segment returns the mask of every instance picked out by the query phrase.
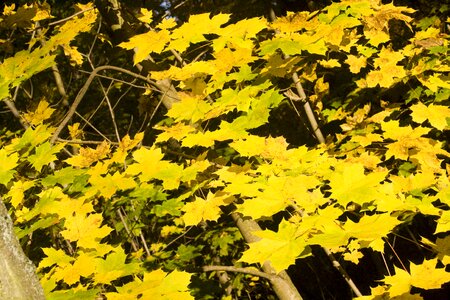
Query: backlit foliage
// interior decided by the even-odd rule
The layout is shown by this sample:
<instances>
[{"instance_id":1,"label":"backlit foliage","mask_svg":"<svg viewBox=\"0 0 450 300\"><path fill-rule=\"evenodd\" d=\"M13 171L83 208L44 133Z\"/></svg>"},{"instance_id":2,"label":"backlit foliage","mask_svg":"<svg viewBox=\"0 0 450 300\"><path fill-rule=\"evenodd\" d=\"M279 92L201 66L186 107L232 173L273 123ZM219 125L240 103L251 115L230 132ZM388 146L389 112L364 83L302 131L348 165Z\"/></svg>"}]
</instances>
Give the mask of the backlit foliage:
<instances>
[{"instance_id":1,"label":"backlit foliage","mask_svg":"<svg viewBox=\"0 0 450 300\"><path fill-rule=\"evenodd\" d=\"M450 226L450 197L448 135L450 129L448 36L442 33L436 23L425 25L411 18L412 9L373 1L348 1L335 3L318 12L291 13L272 22L260 17L229 24L229 15L194 15L183 25L169 18L118 46L135 50L134 65L152 56L155 62L167 68L150 73L152 80L171 79L180 98L167 113L167 119L154 127L160 132L154 145L141 145L143 133L123 137L118 146L105 141L93 147L82 146L69 158L63 148L68 145L49 142L55 128L43 122L54 113L45 101L23 117L32 126L13 138L3 137L0 146L0 185L15 221L17 235L25 240L37 232L52 240L39 250L46 255L39 262L38 271L48 299L93 299L99 295L113 299L192 299L195 293L188 287L194 272L185 267L197 256L209 250L208 259L215 255L226 257L238 266L268 262L278 271L288 268L298 259L311 255L311 246L320 245L358 265L365 247L384 253L388 236L409 225L416 215L432 216L437 226L433 241L422 241L434 254L420 264L411 263L406 270L396 266L393 274L384 278L366 299L382 295L392 297L409 294L412 288L437 289L450 280L448 241ZM288 100L284 93L295 86L290 77L297 71L302 84L311 88L309 96L322 123L339 122L342 130L324 144L313 147L291 145L281 136L258 136L258 128L267 123L272 110ZM82 62L73 40L80 32L89 32L96 21L96 10L92 9L64 23L40 46L31 47L5 59L0 67L0 97L5 98L14 87L54 64L58 46L76 65ZM213 232L190 244L171 248L171 242L194 226L223 221L233 211L255 220L266 220L281 212L286 212L277 227L253 233L262 240L251 244L240 254L231 249L242 240L234 228ZM401 104L366 96L365 91L388 89L401 84L414 85ZM394 48L389 32L390 20L402 21L413 34L402 48ZM347 75L350 88L345 96L331 98L334 86L327 76L330 72ZM130 248L127 234L138 236L152 226L158 227L148 237L149 253ZM132 227L128 233L116 215L119 210L128 211ZM69 130L73 138L83 138L75 123ZM183 64L175 64L172 50L185 59ZM165 151L177 144L180 156ZM3 18L11 17L15 11L5 8ZM151 14L146 13L146 22L151 24Z\"/></svg>"}]
</instances>

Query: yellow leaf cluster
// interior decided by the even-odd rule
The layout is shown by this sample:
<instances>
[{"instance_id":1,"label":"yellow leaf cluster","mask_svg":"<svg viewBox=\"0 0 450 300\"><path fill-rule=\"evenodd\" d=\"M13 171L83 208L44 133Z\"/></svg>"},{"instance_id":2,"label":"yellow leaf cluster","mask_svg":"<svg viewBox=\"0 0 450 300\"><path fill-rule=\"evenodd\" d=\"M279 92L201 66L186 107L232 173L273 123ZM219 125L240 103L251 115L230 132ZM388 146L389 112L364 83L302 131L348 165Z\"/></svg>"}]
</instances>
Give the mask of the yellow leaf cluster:
<instances>
[{"instance_id":1,"label":"yellow leaf cluster","mask_svg":"<svg viewBox=\"0 0 450 300\"><path fill-rule=\"evenodd\" d=\"M38 106L34 111L24 114L23 117L27 122L28 123L34 125L38 125L44 122L45 120L49 119L55 110L55 109L49 107L49 103L45 100L41 100L38 105Z\"/></svg>"},{"instance_id":2,"label":"yellow leaf cluster","mask_svg":"<svg viewBox=\"0 0 450 300\"><path fill-rule=\"evenodd\" d=\"M75 167L87 167L100 160L107 157L110 152L109 144L105 141L104 141L96 147L96 150L88 147L79 149L79 154L65 160L65 162Z\"/></svg>"}]
</instances>

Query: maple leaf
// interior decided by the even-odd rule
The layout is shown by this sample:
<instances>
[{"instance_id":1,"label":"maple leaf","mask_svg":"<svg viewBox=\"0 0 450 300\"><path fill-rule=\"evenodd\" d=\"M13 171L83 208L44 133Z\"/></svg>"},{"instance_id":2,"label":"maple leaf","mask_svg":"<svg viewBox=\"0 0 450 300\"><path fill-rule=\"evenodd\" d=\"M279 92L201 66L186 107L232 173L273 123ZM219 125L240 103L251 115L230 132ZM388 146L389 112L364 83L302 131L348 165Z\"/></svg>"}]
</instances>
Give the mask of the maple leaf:
<instances>
[{"instance_id":1,"label":"maple leaf","mask_svg":"<svg viewBox=\"0 0 450 300\"><path fill-rule=\"evenodd\" d=\"M383 135L386 139L401 140L407 138L416 139L428 133L430 130L429 128L419 127L414 128L413 130L411 126L404 126L400 127L399 121L390 121L386 122L382 121L381 123L381 127L384 132Z\"/></svg>"},{"instance_id":2,"label":"maple leaf","mask_svg":"<svg viewBox=\"0 0 450 300\"><path fill-rule=\"evenodd\" d=\"M127 256L124 251L122 247L116 247L113 252L107 255L105 259L97 259L95 262L95 269L94 280L99 283L106 284L110 284L114 280L121 277L133 274L134 273L139 272L141 267L140 264L135 262L125 263Z\"/></svg>"},{"instance_id":3,"label":"maple leaf","mask_svg":"<svg viewBox=\"0 0 450 300\"><path fill-rule=\"evenodd\" d=\"M66 229L60 232L62 236L70 241L77 241L78 247L82 247L87 249L91 248L96 249L100 246L99 241L109 234L112 230L111 228L105 225L101 226L103 219L102 214L92 214L88 215L77 213L67 216L64 225Z\"/></svg>"},{"instance_id":4,"label":"maple leaf","mask_svg":"<svg viewBox=\"0 0 450 300\"><path fill-rule=\"evenodd\" d=\"M386 276L384 280L385 283L390 285L389 292L390 296L393 297L401 295L409 292L412 286L414 286L423 289L439 289L444 284L450 281L450 273L446 272L444 268L436 268L437 258L434 259L426 260L421 264L417 265L411 262L411 274L399 268L395 267L395 276Z\"/></svg>"},{"instance_id":5,"label":"maple leaf","mask_svg":"<svg viewBox=\"0 0 450 300\"><path fill-rule=\"evenodd\" d=\"M143 182L149 181L155 179L163 180L163 187L168 190L178 188L182 174L183 167L174 163L162 160L163 156L161 150L154 147L148 149L142 148L135 151L134 150L133 157L136 163L130 164L125 173L132 175L139 175L139 179Z\"/></svg>"},{"instance_id":6,"label":"maple leaf","mask_svg":"<svg viewBox=\"0 0 450 300\"><path fill-rule=\"evenodd\" d=\"M301 58L297 56L285 58L279 53L275 53L269 56L266 63L264 68L259 72L262 74L266 74L279 77L284 77L290 73L291 73L292 69L296 67L296 64L300 62Z\"/></svg>"},{"instance_id":7,"label":"maple leaf","mask_svg":"<svg viewBox=\"0 0 450 300\"><path fill-rule=\"evenodd\" d=\"M52 145L48 142L44 142L46 143L40 145L36 147L35 152L35 154L29 156L27 159L31 164L37 171L41 172L43 166L47 165L52 162L56 160L57 158L55 154L60 152L60 150L64 148L65 144Z\"/></svg>"},{"instance_id":8,"label":"maple leaf","mask_svg":"<svg viewBox=\"0 0 450 300\"><path fill-rule=\"evenodd\" d=\"M290 33L298 31L311 26L310 22L308 22L308 19L311 13L307 12L301 12L295 13L291 12L287 12L287 15L282 17L278 18L270 24L270 27L275 29L282 33Z\"/></svg>"},{"instance_id":9,"label":"maple leaf","mask_svg":"<svg viewBox=\"0 0 450 300\"><path fill-rule=\"evenodd\" d=\"M119 46L125 49L135 49L135 53L133 61L135 65L141 62L145 59L152 53L161 53L162 51L170 40L170 34L168 30L162 29L163 30L155 31L151 30L146 33L142 34L136 35L130 38L128 42L122 42Z\"/></svg>"},{"instance_id":10,"label":"maple leaf","mask_svg":"<svg viewBox=\"0 0 450 300\"><path fill-rule=\"evenodd\" d=\"M136 182L131 178L125 176L119 172L115 172L112 176L108 174L104 177L99 175L97 176L91 176L89 179L89 183L91 183L94 193L99 192L105 199L109 199L115 194L117 190L122 190L131 189L136 187Z\"/></svg>"},{"instance_id":11,"label":"maple leaf","mask_svg":"<svg viewBox=\"0 0 450 300\"><path fill-rule=\"evenodd\" d=\"M79 128L80 124L80 123L77 122L72 125L69 125L68 128L71 139L75 140L81 137L83 137L84 133L83 133L82 129Z\"/></svg>"},{"instance_id":12,"label":"maple leaf","mask_svg":"<svg viewBox=\"0 0 450 300\"><path fill-rule=\"evenodd\" d=\"M188 285L190 284L191 274L183 271L178 271L176 270L170 273L167 273L160 269L149 272L145 272L142 280L136 277L134 281L128 283L121 287L116 287L118 293L106 293L107 298L113 300L132 300L141 297L145 299L150 299L171 300L175 299L182 300L192 300L195 298L190 295Z\"/></svg>"},{"instance_id":13,"label":"maple leaf","mask_svg":"<svg viewBox=\"0 0 450 300\"><path fill-rule=\"evenodd\" d=\"M125 135L119 143L119 145L111 158L111 162L116 162L123 163L128 153L128 151L139 145L142 141L144 136L144 132L141 132L136 134L132 140L129 135Z\"/></svg>"},{"instance_id":14,"label":"maple leaf","mask_svg":"<svg viewBox=\"0 0 450 300\"><path fill-rule=\"evenodd\" d=\"M61 249L47 248L43 247L45 248L41 248L41 249L44 253L46 255L39 263L38 270L41 270L48 267L55 265L62 268L68 265L75 260L75 258L68 255L62 250Z\"/></svg>"},{"instance_id":15,"label":"maple leaf","mask_svg":"<svg viewBox=\"0 0 450 300\"><path fill-rule=\"evenodd\" d=\"M278 233L270 230L258 231L251 232L255 235L261 238L261 240L249 244L249 249L245 251L239 261L250 263L259 263L262 265L267 261L269 261L272 267L278 272L287 268L294 263L297 258L311 255L308 245L300 233L302 232L297 225L293 224L283 219L279 225Z\"/></svg>"},{"instance_id":16,"label":"maple leaf","mask_svg":"<svg viewBox=\"0 0 450 300\"><path fill-rule=\"evenodd\" d=\"M54 35L47 41L43 47L46 51L51 50L57 46L62 45L67 45L81 32L85 32L89 31L92 27L97 18L97 10L93 9L86 11L81 15L72 18L66 22L57 30L60 32Z\"/></svg>"},{"instance_id":17,"label":"maple leaf","mask_svg":"<svg viewBox=\"0 0 450 300\"><path fill-rule=\"evenodd\" d=\"M181 101L174 103L170 110L168 111L167 115L175 119L175 121L188 120L193 123L203 119L203 116L211 110L212 106L204 100L203 100L201 96L196 97L192 97L187 95L181 95Z\"/></svg>"},{"instance_id":18,"label":"maple leaf","mask_svg":"<svg viewBox=\"0 0 450 300\"><path fill-rule=\"evenodd\" d=\"M439 233L444 232L450 231L450 211L448 210L446 210L441 212L441 215L437 222L438 223L435 231L435 234Z\"/></svg>"},{"instance_id":19,"label":"maple leaf","mask_svg":"<svg viewBox=\"0 0 450 300\"><path fill-rule=\"evenodd\" d=\"M390 36L389 35L386 31L377 29L368 29L368 28L364 30L364 36L368 38L369 42L369 44L378 47L379 44L388 42L390 40Z\"/></svg>"},{"instance_id":20,"label":"maple leaf","mask_svg":"<svg viewBox=\"0 0 450 300\"><path fill-rule=\"evenodd\" d=\"M50 50L39 48L31 52L25 50L18 52L12 57L5 59L0 65L0 99L2 99L9 96L9 89L17 86L22 82L28 79L34 75L54 65L55 55L49 55Z\"/></svg>"},{"instance_id":21,"label":"maple leaf","mask_svg":"<svg viewBox=\"0 0 450 300\"><path fill-rule=\"evenodd\" d=\"M215 221L220 217L222 210L221 212L220 206L230 204L234 200L227 195L218 196L210 192L209 192L205 200L199 197L195 197L195 201L187 203L183 208L184 214L182 218L186 227L187 226L196 225L202 221L206 221L210 220Z\"/></svg>"},{"instance_id":22,"label":"maple leaf","mask_svg":"<svg viewBox=\"0 0 450 300\"><path fill-rule=\"evenodd\" d=\"M446 106L430 104L429 106L425 106L422 102L419 102L411 107L412 112L411 115L414 121L418 123L422 123L426 120L429 120L430 124L441 131L449 127L447 120L450 118L450 109Z\"/></svg>"},{"instance_id":23,"label":"maple leaf","mask_svg":"<svg viewBox=\"0 0 450 300\"><path fill-rule=\"evenodd\" d=\"M156 139L156 143L167 141L171 138L173 138L179 141L180 141L184 138L189 134L198 130L195 127L191 125L187 125L181 122L179 122L169 127L165 126L155 126L154 128L158 130L162 130L163 132L158 135Z\"/></svg>"},{"instance_id":24,"label":"maple leaf","mask_svg":"<svg viewBox=\"0 0 450 300\"><path fill-rule=\"evenodd\" d=\"M191 43L196 43L201 42L206 40L204 34L219 34L221 30L220 28L222 24L226 23L229 19L230 15L226 14L218 14L210 18L208 13L203 13L205 14L191 15L188 21L172 32L171 37L172 41L170 43L166 48L176 50L181 53L185 51Z\"/></svg>"},{"instance_id":25,"label":"maple leaf","mask_svg":"<svg viewBox=\"0 0 450 300\"><path fill-rule=\"evenodd\" d=\"M329 68L340 67L341 65L337 59L329 59L327 60L322 60L318 61L320 65L326 68Z\"/></svg>"},{"instance_id":26,"label":"maple leaf","mask_svg":"<svg viewBox=\"0 0 450 300\"><path fill-rule=\"evenodd\" d=\"M395 275L390 276L386 276L383 280L385 284L390 285L389 290L389 295L390 297L394 297L399 296L410 291L411 287L411 275L406 271L395 266L394 267L395 271Z\"/></svg>"},{"instance_id":27,"label":"maple leaf","mask_svg":"<svg viewBox=\"0 0 450 300\"><path fill-rule=\"evenodd\" d=\"M69 158L65 160L65 162L75 167L87 167L95 162L100 160L106 157L110 152L108 142L104 141L96 147L96 150L88 147L79 149L79 154Z\"/></svg>"},{"instance_id":28,"label":"maple leaf","mask_svg":"<svg viewBox=\"0 0 450 300\"><path fill-rule=\"evenodd\" d=\"M70 58L70 65L73 66L81 65L83 62L83 58L82 54L78 51L78 47L67 45L62 45L63 50L65 55Z\"/></svg>"},{"instance_id":29,"label":"maple leaf","mask_svg":"<svg viewBox=\"0 0 450 300\"><path fill-rule=\"evenodd\" d=\"M384 248L384 243L382 238L388 235L392 231L394 227L402 222L393 217L389 216L389 214L379 214L381 215L365 216L360 219L358 223L355 223L351 221L347 221L344 226L344 228L348 236L356 238L359 240L362 247L370 247L376 251L382 252Z\"/></svg>"},{"instance_id":30,"label":"maple leaf","mask_svg":"<svg viewBox=\"0 0 450 300\"><path fill-rule=\"evenodd\" d=\"M9 181L13 178L14 173L17 171L13 170L17 165L19 158L18 154L14 152L9 154L6 150L7 149L2 148L4 149L0 149L0 184L7 185Z\"/></svg>"},{"instance_id":31,"label":"maple leaf","mask_svg":"<svg viewBox=\"0 0 450 300\"><path fill-rule=\"evenodd\" d=\"M57 214L60 219L73 217L74 211L81 215L90 213L94 212L93 204L90 202L86 202L84 198L78 198L74 199L63 193L60 187L55 187L46 190L39 194L40 199L43 203L43 205L39 205L39 211L41 215L52 214Z\"/></svg>"},{"instance_id":32,"label":"maple leaf","mask_svg":"<svg viewBox=\"0 0 450 300\"><path fill-rule=\"evenodd\" d=\"M24 119L29 123L33 125L37 125L50 118L55 109L49 107L49 103L45 100L41 100L38 105L38 106L33 112L29 112L23 115Z\"/></svg>"},{"instance_id":33,"label":"maple leaf","mask_svg":"<svg viewBox=\"0 0 450 300\"><path fill-rule=\"evenodd\" d=\"M29 148L30 146L33 147L49 139L52 134L53 128L50 128L43 124L33 127L32 126L28 127L20 138L16 138L12 140L10 144L5 147L8 151L23 151Z\"/></svg>"},{"instance_id":34,"label":"maple leaf","mask_svg":"<svg viewBox=\"0 0 450 300\"><path fill-rule=\"evenodd\" d=\"M143 15L138 18L141 22L143 22L149 24L152 22L153 15L153 11L145 8L141 8L140 11L140 13Z\"/></svg>"},{"instance_id":35,"label":"maple leaf","mask_svg":"<svg viewBox=\"0 0 450 300\"><path fill-rule=\"evenodd\" d=\"M72 264L66 265L62 267L58 265L56 269L53 277L57 280L59 279L70 285L74 284L80 280L80 277L87 277L91 275L95 272L95 262L99 259L94 257L91 253L87 253L81 252L76 258Z\"/></svg>"},{"instance_id":36,"label":"maple leaf","mask_svg":"<svg viewBox=\"0 0 450 300\"><path fill-rule=\"evenodd\" d=\"M345 206L350 202L361 204L369 202L376 199L378 194L379 194L377 186L383 181L388 173L388 171L386 170L376 172L372 172L366 175L364 173L364 166L361 164L343 164L337 168L330 178L330 185L332 194L331 197L337 199L339 203Z\"/></svg>"},{"instance_id":37,"label":"maple leaf","mask_svg":"<svg viewBox=\"0 0 450 300\"><path fill-rule=\"evenodd\" d=\"M435 259L426 260L421 264L417 265L411 262L410 268L411 270L411 285L423 289L439 289L444 284L450 282L450 273L445 271L445 268L437 268L438 258L433 258Z\"/></svg>"},{"instance_id":38,"label":"maple leaf","mask_svg":"<svg viewBox=\"0 0 450 300\"><path fill-rule=\"evenodd\" d=\"M355 74L359 73L362 68L366 67L367 63L367 58L363 56L348 55L347 60L346 58L345 63L349 65L350 71L351 72Z\"/></svg>"},{"instance_id":39,"label":"maple leaf","mask_svg":"<svg viewBox=\"0 0 450 300\"><path fill-rule=\"evenodd\" d=\"M24 192L29 189L35 185L35 181L27 181L19 180L14 182L12 187L10 188L8 194L5 196L11 198L10 202L13 207L17 209L24 199Z\"/></svg>"},{"instance_id":40,"label":"maple leaf","mask_svg":"<svg viewBox=\"0 0 450 300\"><path fill-rule=\"evenodd\" d=\"M213 41L212 45L214 52L220 51L222 49L228 44L236 45L236 46L244 48L253 48L253 43L247 43L248 40L255 37L257 33L266 28L267 28L267 23L266 19L262 18L255 17L253 18L241 20L236 23L229 25L219 29L217 33L219 37Z\"/></svg>"},{"instance_id":41,"label":"maple leaf","mask_svg":"<svg viewBox=\"0 0 450 300\"><path fill-rule=\"evenodd\" d=\"M222 140L225 140L230 139L230 136L227 137L221 130L217 130L213 132L209 131L203 132L198 132L190 134L187 135L182 141L182 146L185 147L192 147L196 146L203 147L212 147L217 139L218 141Z\"/></svg>"}]
</instances>

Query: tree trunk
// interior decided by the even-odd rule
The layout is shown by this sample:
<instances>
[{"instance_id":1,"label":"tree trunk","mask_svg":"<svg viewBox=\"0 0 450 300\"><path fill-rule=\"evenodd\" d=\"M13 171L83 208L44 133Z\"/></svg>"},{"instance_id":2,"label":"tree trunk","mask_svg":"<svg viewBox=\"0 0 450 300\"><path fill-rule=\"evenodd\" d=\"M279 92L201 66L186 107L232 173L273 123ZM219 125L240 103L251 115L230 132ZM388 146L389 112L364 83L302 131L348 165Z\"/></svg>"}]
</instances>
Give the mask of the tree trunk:
<instances>
[{"instance_id":1,"label":"tree trunk","mask_svg":"<svg viewBox=\"0 0 450 300\"><path fill-rule=\"evenodd\" d=\"M0 299L16 300L31 299L29 300L45 299L42 287L36 274L36 270L34 265L25 255L14 232L12 221L1 198L0 199Z\"/></svg>"}]
</instances>

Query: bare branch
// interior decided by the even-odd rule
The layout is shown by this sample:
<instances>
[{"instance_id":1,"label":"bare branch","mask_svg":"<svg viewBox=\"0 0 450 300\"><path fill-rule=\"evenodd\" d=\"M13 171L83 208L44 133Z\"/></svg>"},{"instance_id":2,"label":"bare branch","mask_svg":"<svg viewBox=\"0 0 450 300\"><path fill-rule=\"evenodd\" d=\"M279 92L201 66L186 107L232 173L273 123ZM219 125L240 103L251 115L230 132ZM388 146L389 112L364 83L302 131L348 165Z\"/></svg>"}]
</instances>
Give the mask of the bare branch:
<instances>
[{"instance_id":1,"label":"bare branch","mask_svg":"<svg viewBox=\"0 0 450 300\"><path fill-rule=\"evenodd\" d=\"M157 86L155 82L141 75L119 67L106 65L98 67L93 70L83 86L80 90L62 122L60 124L57 128L50 141L52 143L54 143L63 129L67 124L75 113L77 108L87 91L94 78L95 78L98 72L105 70L113 70L121 72L129 75L144 81L152 85Z\"/></svg>"},{"instance_id":2,"label":"bare branch","mask_svg":"<svg viewBox=\"0 0 450 300\"><path fill-rule=\"evenodd\" d=\"M203 271L207 272L218 271L222 271L240 273L252 275L260 277L267 279L271 281L275 280L280 277L276 275L268 274L259 270L251 268L245 268L230 266L215 266L211 265L209 266L204 266L202 267Z\"/></svg>"}]
</instances>

